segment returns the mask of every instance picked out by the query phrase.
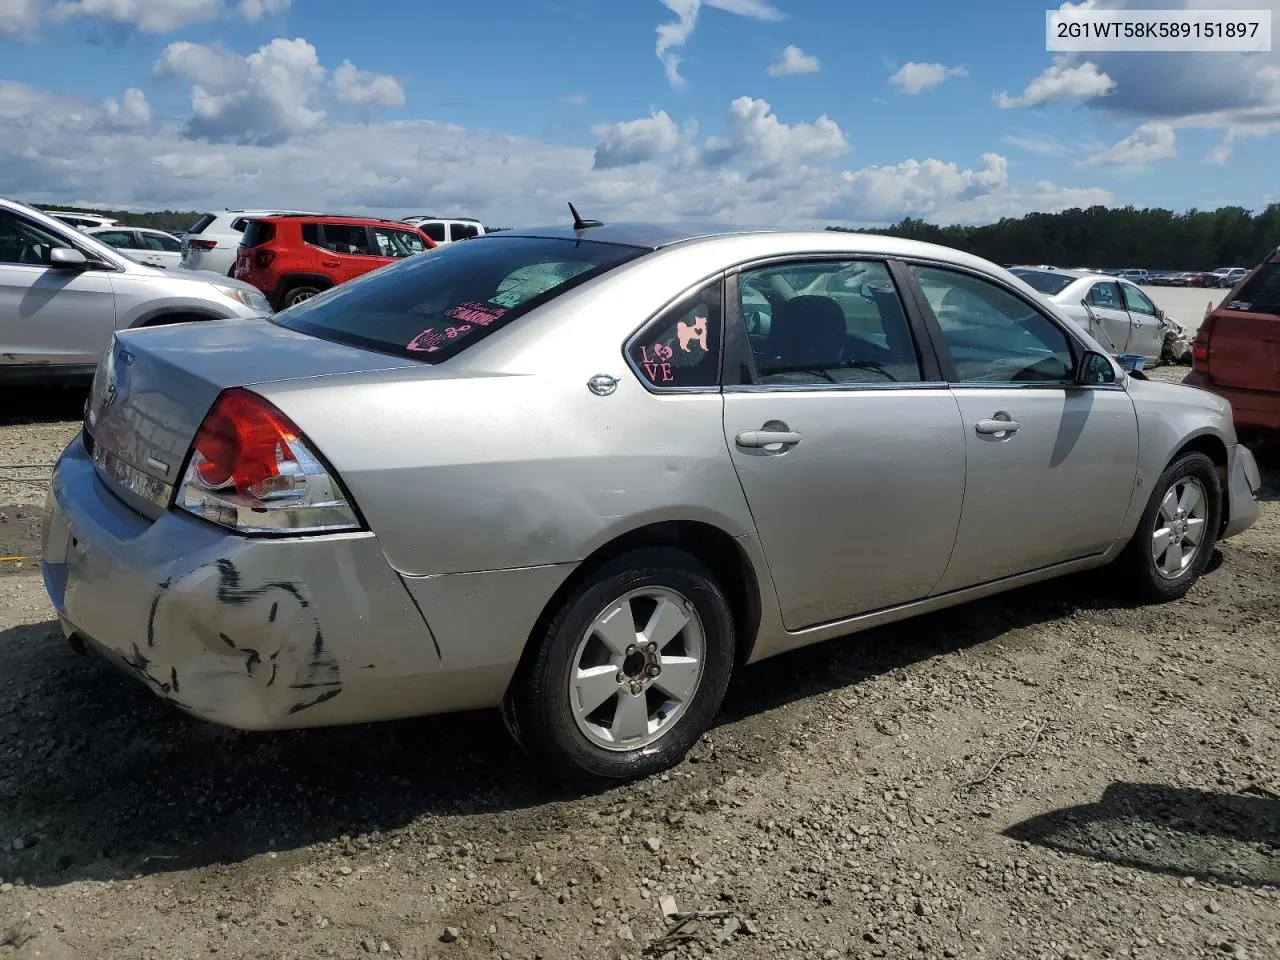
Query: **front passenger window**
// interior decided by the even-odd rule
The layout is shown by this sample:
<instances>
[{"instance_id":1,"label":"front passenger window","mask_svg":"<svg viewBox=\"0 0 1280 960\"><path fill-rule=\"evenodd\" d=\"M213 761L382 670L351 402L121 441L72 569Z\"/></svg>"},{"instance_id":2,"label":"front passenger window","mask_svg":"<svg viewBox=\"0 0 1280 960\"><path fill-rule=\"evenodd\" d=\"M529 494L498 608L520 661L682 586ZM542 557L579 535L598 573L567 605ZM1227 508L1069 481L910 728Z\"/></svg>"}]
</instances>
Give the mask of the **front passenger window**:
<instances>
[{"instance_id":1,"label":"front passenger window","mask_svg":"<svg viewBox=\"0 0 1280 960\"><path fill-rule=\"evenodd\" d=\"M0 263L40 266L49 265L51 249L72 246L67 241L7 211L0 211Z\"/></svg>"},{"instance_id":2,"label":"front passenger window","mask_svg":"<svg viewBox=\"0 0 1280 960\"><path fill-rule=\"evenodd\" d=\"M937 320L957 371L958 383L1059 383L1072 380L1075 362L1068 335L1032 305L990 281L956 271L915 265L911 268Z\"/></svg>"}]
</instances>

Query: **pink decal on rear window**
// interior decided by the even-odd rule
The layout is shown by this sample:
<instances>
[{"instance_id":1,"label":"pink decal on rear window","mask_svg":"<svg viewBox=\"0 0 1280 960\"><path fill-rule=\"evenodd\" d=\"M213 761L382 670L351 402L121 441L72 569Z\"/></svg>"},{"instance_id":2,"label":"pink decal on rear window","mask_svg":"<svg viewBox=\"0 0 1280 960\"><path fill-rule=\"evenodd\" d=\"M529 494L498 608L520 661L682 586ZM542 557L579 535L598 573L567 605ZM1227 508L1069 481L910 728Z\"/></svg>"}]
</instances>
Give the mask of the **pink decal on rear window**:
<instances>
[{"instance_id":1,"label":"pink decal on rear window","mask_svg":"<svg viewBox=\"0 0 1280 960\"><path fill-rule=\"evenodd\" d=\"M478 302L465 302L448 310L446 315L453 319L468 323L486 327L501 317L507 312L506 308Z\"/></svg>"},{"instance_id":2,"label":"pink decal on rear window","mask_svg":"<svg viewBox=\"0 0 1280 960\"><path fill-rule=\"evenodd\" d=\"M445 340L445 335L433 328L429 328L416 335L406 346L407 350L419 352L435 352Z\"/></svg>"}]
</instances>

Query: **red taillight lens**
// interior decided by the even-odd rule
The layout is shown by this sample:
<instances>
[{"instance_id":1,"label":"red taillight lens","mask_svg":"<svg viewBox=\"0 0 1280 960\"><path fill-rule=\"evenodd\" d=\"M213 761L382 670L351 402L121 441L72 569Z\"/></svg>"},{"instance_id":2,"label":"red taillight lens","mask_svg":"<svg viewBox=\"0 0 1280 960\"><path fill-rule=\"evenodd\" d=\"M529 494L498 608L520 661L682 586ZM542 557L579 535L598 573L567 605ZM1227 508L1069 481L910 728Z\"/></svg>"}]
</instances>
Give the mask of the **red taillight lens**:
<instances>
[{"instance_id":1,"label":"red taillight lens","mask_svg":"<svg viewBox=\"0 0 1280 960\"><path fill-rule=\"evenodd\" d=\"M211 250L216 248L217 244L215 240L208 240L190 239L188 248L198 250Z\"/></svg>"},{"instance_id":2,"label":"red taillight lens","mask_svg":"<svg viewBox=\"0 0 1280 960\"><path fill-rule=\"evenodd\" d=\"M1193 342L1192 349L1193 368L1205 369L1210 360L1210 345L1213 328L1216 318L1207 310L1205 316Z\"/></svg>"},{"instance_id":3,"label":"red taillight lens","mask_svg":"<svg viewBox=\"0 0 1280 960\"><path fill-rule=\"evenodd\" d=\"M257 250L254 255L254 263L257 268L263 269L268 267L274 261L275 257L274 251L268 250Z\"/></svg>"},{"instance_id":4,"label":"red taillight lens","mask_svg":"<svg viewBox=\"0 0 1280 960\"><path fill-rule=\"evenodd\" d=\"M249 533L322 532L359 529L359 522L342 489L302 438L299 429L279 409L260 396L240 387L223 391L203 421L193 442L190 460L176 505L221 525Z\"/></svg>"}]
</instances>

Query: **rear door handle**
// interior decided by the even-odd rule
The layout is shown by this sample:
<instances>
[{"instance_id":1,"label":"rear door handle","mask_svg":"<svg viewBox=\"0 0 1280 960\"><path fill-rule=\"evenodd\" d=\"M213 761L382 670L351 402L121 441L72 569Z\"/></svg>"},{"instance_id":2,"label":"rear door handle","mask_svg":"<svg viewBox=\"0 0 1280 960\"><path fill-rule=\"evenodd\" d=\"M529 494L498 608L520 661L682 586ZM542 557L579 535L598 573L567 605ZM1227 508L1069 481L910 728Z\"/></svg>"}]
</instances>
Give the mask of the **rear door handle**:
<instances>
[{"instance_id":1,"label":"rear door handle","mask_svg":"<svg viewBox=\"0 0 1280 960\"><path fill-rule=\"evenodd\" d=\"M322 266L333 268L341 266L341 261L335 260L322 260L321 262Z\"/></svg>"},{"instance_id":2,"label":"rear door handle","mask_svg":"<svg viewBox=\"0 0 1280 960\"><path fill-rule=\"evenodd\" d=\"M799 443L803 438L800 433L792 431L777 431L760 430L740 432L735 438L738 446L749 448L761 448L777 444L790 445Z\"/></svg>"},{"instance_id":3,"label":"rear door handle","mask_svg":"<svg viewBox=\"0 0 1280 960\"><path fill-rule=\"evenodd\" d=\"M1011 434L1017 432L1020 428L1020 423L1010 419L993 418L978 421L975 426L977 433L984 435L995 435L1005 433Z\"/></svg>"}]
</instances>

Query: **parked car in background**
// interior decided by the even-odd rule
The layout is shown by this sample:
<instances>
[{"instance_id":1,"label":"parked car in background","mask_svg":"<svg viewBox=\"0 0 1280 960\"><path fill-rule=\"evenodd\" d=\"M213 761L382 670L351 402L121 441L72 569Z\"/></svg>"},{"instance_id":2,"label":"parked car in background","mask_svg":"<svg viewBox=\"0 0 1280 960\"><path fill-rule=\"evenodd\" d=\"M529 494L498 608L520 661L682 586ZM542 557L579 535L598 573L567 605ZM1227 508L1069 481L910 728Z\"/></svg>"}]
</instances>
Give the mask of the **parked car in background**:
<instances>
[{"instance_id":1,"label":"parked car in background","mask_svg":"<svg viewBox=\"0 0 1280 960\"><path fill-rule=\"evenodd\" d=\"M1221 288L1232 288L1243 279L1249 271L1245 268L1239 267L1226 268L1221 266L1208 275L1206 284Z\"/></svg>"},{"instance_id":2,"label":"parked car in background","mask_svg":"<svg viewBox=\"0 0 1280 960\"><path fill-rule=\"evenodd\" d=\"M1216 393L1230 402L1236 426L1241 433L1280 433L1280 248L1270 258L1256 268L1215 308L1207 311L1193 345L1193 367L1183 382Z\"/></svg>"},{"instance_id":3,"label":"parked car in background","mask_svg":"<svg viewBox=\"0 0 1280 960\"><path fill-rule=\"evenodd\" d=\"M0 383L35 382L43 384L82 379L92 374L114 331L189 321L255 317L271 312L261 292L236 280L146 266L96 238L26 205L0 198Z\"/></svg>"},{"instance_id":4,"label":"parked car in background","mask_svg":"<svg viewBox=\"0 0 1280 960\"><path fill-rule=\"evenodd\" d=\"M552 771L597 781L642 777L674 765L713 723L735 668L791 649L1110 562L1134 599L1159 602L1182 597L1204 570L1217 543L1256 522L1257 464L1236 441L1227 404L1203 392L1127 375L1094 338L1007 270L957 250L889 237L814 231L717 233L669 224L575 228L502 232L406 259L262 321L119 333L87 406L85 427L54 468L41 562L50 599L72 644L104 654L180 709L220 724L255 729L319 726L500 706L513 734ZM125 479L94 466L125 451L141 466Z\"/></svg>"},{"instance_id":5,"label":"parked car in background","mask_svg":"<svg viewBox=\"0 0 1280 960\"><path fill-rule=\"evenodd\" d=\"M1149 273L1144 285L1151 286L1170 286L1174 285L1173 281L1177 274L1166 272L1153 272Z\"/></svg>"},{"instance_id":6,"label":"parked car in background","mask_svg":"<svg viewBox=\"0 0 1280 960\"><path fill-rule=\"evenodd\" d=\"M42 211L45 213L74 228L84 230L100 227L116 225L120 222L114 218L78 212L54 211Z\"/></svg>"},{"instance_id":7,"label":"parked car in background","mask_svg":"<svg viewBox=\"0 0 1280 960\"><path fill-rule=\"evenodd\" d=\"M1053 303L1095 337L1114 355L1123 354L1141 355L1149 362L1159 362L1166 355L1166 344L1171 338L1185 337L1184 329L1169 317L1132 281L1103 274L1090 274L1072 270L1041 271L1029 268L1014 268L1011 272Z\"/></svg>"},{"instance_id":8,"label":"parked car in background","mask_svg":"<svg viewBox=\"0 0 1280 960\"><path fill-rule=\"evenodd\" d=\"M86 233L104 243L117 249L141 263L162 268L179 268L182 262L182 246L178 239L165 231L118 225L86 229Z\"/></svg>"},{"instance_id":9,"label":"parked car in background","mask_svg":"<svg viewBox=\"0 0 1280 960\"><path fill-rule=\"evenodd\" d=\"M488 231L480 221L469 218L442 218L422 216L405 217L402 221L418 228L438 245L446 244L483 235Z\"/></svg>"},{"instance_id":10,"label":"parked car in background","mask_svg":"<svg viewBox=\"0 0 1280 960\"><path fill-rule=\"evenodd\" d=\"M246 227L238 253L236 277L260 289L277 309L284 309L308 299L321 292L386 265L436 247L423 231L399 221L337 216L284 215L254 219Z\"/></svg>"},{"instance_id":11,"label":"parked car in background","mask_svg":"<svg viewBox=\"0 0 1280 960\"><path fill-rule=\"evenodd\" d=\"M1116 275L1139 285L1147 283L1150 275L1149 271L1145 269L1130 268L1121 271Z\"/></svg>"},{"instance_id":12,"label":"parked car in background","mask_svg":"<svg viewBox=\"0 0 1280 960\"><path fill-rule=\"evenodd\" d=\"M204 214L190 229L183 239L182 264L186 269L207 271L233 277L236 267L237 254L243 231L252 218L290 213L306 213L310 211L277 210L238 210Z\"/></svg>"},{"instance_id":13,"label":"parked car in background","mask_svg":"<svg viewBox=\"0 0 1280 960\"><path fill-rule=\"evenodd\" d=\"M1170 281L1170 286L1183 287L1205 287L1204 273L1196 271L1187 271L1178 273L1172 275Z\"/></svg>"}]
</instances>

